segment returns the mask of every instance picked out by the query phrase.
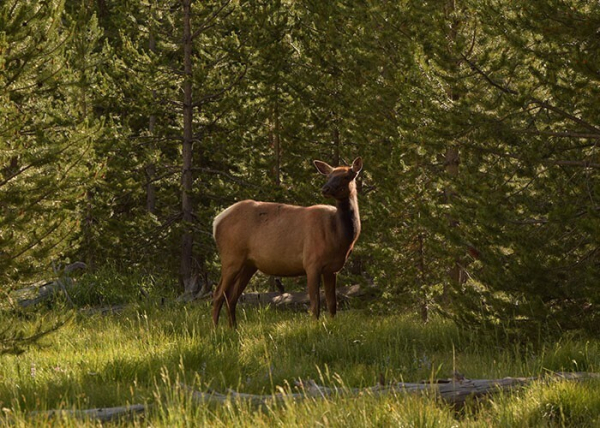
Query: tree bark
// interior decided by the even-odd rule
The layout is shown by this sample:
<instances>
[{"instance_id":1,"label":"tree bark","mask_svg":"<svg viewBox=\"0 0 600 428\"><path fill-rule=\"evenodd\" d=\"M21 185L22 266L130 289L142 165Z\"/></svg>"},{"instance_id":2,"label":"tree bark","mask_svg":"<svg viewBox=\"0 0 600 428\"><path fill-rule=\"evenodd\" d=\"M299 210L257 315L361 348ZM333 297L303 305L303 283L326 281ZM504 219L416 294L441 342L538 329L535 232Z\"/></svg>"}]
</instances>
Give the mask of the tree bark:
<instances>
[{"instance_id":1,"label":"tree bark","mask_svg":"<svg viewBox=\"0 0 600 428\"><path fill-rule=\"evenodd\" d=\"M181 260L180 279L185 293L195 294L197 290L197 283L193 280L192 265L192 257L193 241L192 226L193 222L192 189L193 178L192 173L192 151L193 135L192 120L193 116L192 83L192 63L191 0L182 0L183 10L183 37L184 67L183 96L183 140L182 155L183 159L182 180L182 212L183 230Z\"/></svg>"}]
</instances>

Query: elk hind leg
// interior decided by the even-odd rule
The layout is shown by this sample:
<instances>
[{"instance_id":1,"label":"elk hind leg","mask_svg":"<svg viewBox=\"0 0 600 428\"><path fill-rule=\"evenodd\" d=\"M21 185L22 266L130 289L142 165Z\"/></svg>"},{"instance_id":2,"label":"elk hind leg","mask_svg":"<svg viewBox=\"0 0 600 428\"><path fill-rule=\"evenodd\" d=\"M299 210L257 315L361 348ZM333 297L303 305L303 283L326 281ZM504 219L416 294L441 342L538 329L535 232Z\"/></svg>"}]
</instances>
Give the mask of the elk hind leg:
<instances>
[{"instance_id":1,"label":"elk hind leg","mask_svg":"<svg viewBox=\"0 0 600 428\"><path fill-rule=\"evenodd\" d=\"M229 289L226 295L226 299L228 310L230 327L235 328L237 323L236 318L236 308L238 300L252 277L257 270L255 267L246 265L242 269L238 274L234 286Z\"/></svg>"},{"instance_id":2,"label":"elk hind leg","mask_svg":"<svg viewBox=\"0 0 600 428\"><path fill-rule=\"evenodd\" d=\"M223 281L222 276L215 291L215 294L213 298L213 304L212 315L213 323L215 326L219 324L218 323L220 312L225 299L224 298L223 285L222 287Z\"/></svg>"},{"instance_id":3,"label":"elk hind leg","mask_svg":"<svg viewBox=\"0 0 600 428\"><path fill-rule=\"evenodd\" d=\"M218 287L217 287L213 301L213 305L212 316L215 327L218 323L220 312L224 303L226 303L228 296L231 292L230 289L233 287L241 269L238 267L227 267L222 266L221 278Z\"/></svg>"}]
</instances>

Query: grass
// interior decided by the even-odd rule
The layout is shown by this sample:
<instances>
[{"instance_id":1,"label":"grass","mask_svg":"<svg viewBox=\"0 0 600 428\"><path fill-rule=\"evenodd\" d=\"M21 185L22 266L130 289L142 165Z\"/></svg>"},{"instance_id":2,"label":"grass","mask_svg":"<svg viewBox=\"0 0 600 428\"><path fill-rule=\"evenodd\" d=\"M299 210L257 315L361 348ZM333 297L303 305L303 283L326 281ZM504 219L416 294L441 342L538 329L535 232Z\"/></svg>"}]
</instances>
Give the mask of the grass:
<instances>
[{"instance_id":1,"label":"grass","mask_svg":"<svg viewBox=\"0 0 600 428\"><path fill-rule=\"evenodd\" d=\"M393 395L385 397L362 396L290 401L255 409L246 403L233 401L221 406L196 404L180 385L181 381L199 390L213 389L224 393L229 387L241 392L268 394L287 388L297 379L313 379L328 386L357 387L373 386L382 374L387 380L419 381L424 379L450 377L455 369L471 378L499 378L509 376L534 376L549 371L581 371L600 372L600 341L571 335L555 340L540 340L536 343L514 343L501 336L484 336L460 330L451 322L437 318L425 326L410 314L376 315L366 310L343 311L334 319L312 320L307 314L261 309L238 310L239 329L234 332L223 325L216 329L211 327L208 304L197 305L137 306L117 315L78 315L64 327L24 354L0 356L0 423L18 426L48 426L47 417L30 415L35 411L117 406L138 403L151 405L149 412L121 424L148 426L396 426L440 427L461 426L600 426L600 381L536 383L513 393L500 394L456 411L434 397ZM81 426L82 422L66 416L51 419L53 426Z\"/></svg>"}]
</instances>

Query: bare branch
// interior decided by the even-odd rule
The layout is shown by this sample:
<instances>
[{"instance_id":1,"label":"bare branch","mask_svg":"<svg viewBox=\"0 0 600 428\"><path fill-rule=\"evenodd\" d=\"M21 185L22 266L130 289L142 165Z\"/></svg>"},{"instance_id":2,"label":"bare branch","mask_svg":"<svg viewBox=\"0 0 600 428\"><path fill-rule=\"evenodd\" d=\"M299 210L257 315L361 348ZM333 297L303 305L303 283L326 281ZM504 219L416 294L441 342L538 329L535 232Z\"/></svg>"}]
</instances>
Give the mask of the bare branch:
<instances>
[{"instance_id":1,"label":"bare branch","mask_svg":"<svg viewBox=\"0 0 600 428\"><path fill-rule=\"evenodd\" d=\"M466 63L471 67L471 69L479 74L489 83L493 86L505 93L513 95L518 95L518 92L499 83L495 81L472 61L468 57L463 54L460 55Z\"/></svg>"},{"instance_id":2,"label":"bare branch","mask_svg":"<svg viewBox=\"0 0 600 428\"><path fill-rule=\"evenodd\" d=\"M554 165L567 166L574 166L588 168L600 168L600 164L591 162L592 161L585 161L565 160L558 160L548 162Z\"/></svg>"},{"instance_id":3,"label":"bare branch","mask_svg":"<svg viewBox=\"0 0 600 428\"><path fill-rule=\"evenodd\" d=\"M219 91L215 93L205 96L197 101L192 103L192 107L197 107L211 101L220 97L230 90L242 80L246 73L248 68L246 64L244 64L244 69L231 84Z\"/></svg>"},{"instance_id":4,"label":"bare branch","mask_svg":"<svg viewBox=\"0 0 600 428\"><path fill-rule=\"evenodd\" d=\"M213 26L216 19L221 13L231 2L231 0L225 0L216 10L211 13L195 32L191 35L191 40L193 40L200 34ZM223 16L226 17L234 11L232 10Z\"/></svg>"},{"instance_id":5,"label":"bare branch","mask_svg":"<svg viewBox=\"0 0 600 428\"><path fill-rule=\"evenodd\" d=\"M530 103L536 104L546 109L554 112L559 114L572 121L592 131L597 134L600 134L600 129L592 125L580 118L568 113L563 110L544 101L534 98Z\"/></svg>"},{"instance_id":6,"label":"bare branch","mask_svg":"<svg viewBox=\"0 0 600 428\"><path fill-rule=\"evenodd\" d=\"M261 189L261 187L241 180L226 172L209 168L192 168L193 171L197 171L204 172L212 174L221 175L238 184L243 186L257 189Z\"/></svg>"},{"instance_id":7,"label":"bare branch","mask_svg":"<svg viewBox=\"0 0 600 428\"><path fill-rule=\"evenodd\" d=\"M574 132L568 131L560 132L540 130L530 129L525 129L523 130L515 130L515 132L522 133L537 135L541 135L565 138L590 139L600 139L600 134Z\"/></svg>"}]
</instances>

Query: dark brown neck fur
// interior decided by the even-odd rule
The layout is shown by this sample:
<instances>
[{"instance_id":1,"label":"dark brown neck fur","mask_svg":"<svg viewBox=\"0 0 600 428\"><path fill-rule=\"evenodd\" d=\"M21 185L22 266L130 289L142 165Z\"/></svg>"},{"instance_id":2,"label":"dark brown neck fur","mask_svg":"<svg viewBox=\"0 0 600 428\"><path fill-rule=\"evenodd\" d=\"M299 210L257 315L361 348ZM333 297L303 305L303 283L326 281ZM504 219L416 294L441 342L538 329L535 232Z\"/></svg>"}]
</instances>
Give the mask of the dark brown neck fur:
<instances>
[{"instance_id":1,"label":"dark brown neck fur","mask_svg":"<svg viewBox=\"0 0 600 428\"><path fill-rule=\"evenodd\" d=\"M345 241L347 241L348 245L352 245L359 236L361 228L357 197L355 191L350 194L348 198L337 200L336 207L337 205L337 215L338 223L341 227L342 235Z\"/></svg>"}]
</instances>

